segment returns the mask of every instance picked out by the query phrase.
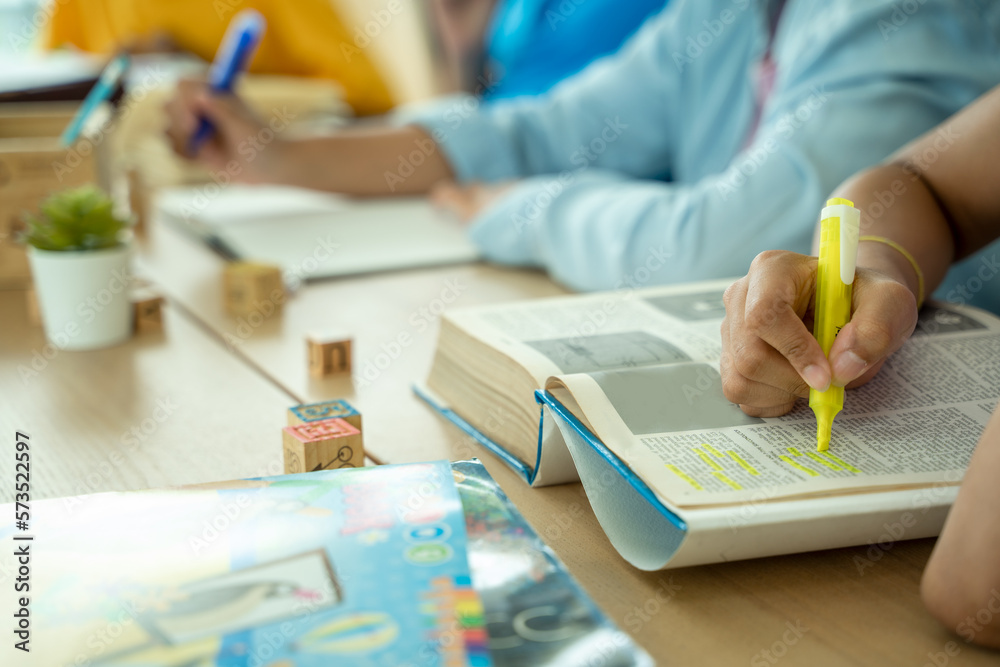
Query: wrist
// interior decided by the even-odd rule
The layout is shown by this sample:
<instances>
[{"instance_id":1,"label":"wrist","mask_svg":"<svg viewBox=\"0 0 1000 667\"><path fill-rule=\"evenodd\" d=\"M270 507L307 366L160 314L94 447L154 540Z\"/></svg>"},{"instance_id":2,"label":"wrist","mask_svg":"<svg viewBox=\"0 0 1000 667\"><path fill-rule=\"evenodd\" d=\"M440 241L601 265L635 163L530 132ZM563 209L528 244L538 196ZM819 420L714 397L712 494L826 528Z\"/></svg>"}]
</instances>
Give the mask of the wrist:
<instances>
[{"instance_id":1,"label":"wrist","mask_svg":"<svg viewBox=\"0 0 1000 667\"><path fill-rule=\"evenodd\" d=\"M914 296L918 309L926 298L923 274L917 262L904 246L888 238L873 236L862 236L859 241L858 258L858 266L874 270L894 280L907 287Z\"/></svg>"},{"instance_id":2,"label":"wrist","mask_svg":"<svg viewBox=\"0 0 1000 667\"><path fill-rule=\"evenodd\" d=\"M309 141L277 139L270 147L269 164L270 180L276 184L318 188L317 177L325 173L325 170L313 168L311 164L312 159Z\"/></svg>"}]
</instances>

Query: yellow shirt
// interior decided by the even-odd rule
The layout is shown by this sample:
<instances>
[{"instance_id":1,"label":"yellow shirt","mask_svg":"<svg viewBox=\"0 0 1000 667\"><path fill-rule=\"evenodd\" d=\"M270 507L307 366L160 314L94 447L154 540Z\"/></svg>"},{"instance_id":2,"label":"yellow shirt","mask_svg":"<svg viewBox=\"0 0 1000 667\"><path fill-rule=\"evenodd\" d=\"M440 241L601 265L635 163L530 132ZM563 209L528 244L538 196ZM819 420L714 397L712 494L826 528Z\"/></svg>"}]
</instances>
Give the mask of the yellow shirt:
<instances>
[{"instance_id":1,"label":"yellow shirt","mask_svg":"<svg viewBox=\"0 0 1000 667\"><path fill-rule=\"evenodd\" d=\"M212 60L229 22L238 11L247 8L257 9L268 21L267 31L249 68L250 72L333 79L343 87L347 101L359 115L382 113L393 105L385 82L363 50L357 48L352 35L342 23L330 0L60 0L54 4L46 41L50 49L70 44L85 51L97 53L112 53L128 42L148 37L158 32L166 34L180 47L208 61Z\"/></svg>"}]
</instances>

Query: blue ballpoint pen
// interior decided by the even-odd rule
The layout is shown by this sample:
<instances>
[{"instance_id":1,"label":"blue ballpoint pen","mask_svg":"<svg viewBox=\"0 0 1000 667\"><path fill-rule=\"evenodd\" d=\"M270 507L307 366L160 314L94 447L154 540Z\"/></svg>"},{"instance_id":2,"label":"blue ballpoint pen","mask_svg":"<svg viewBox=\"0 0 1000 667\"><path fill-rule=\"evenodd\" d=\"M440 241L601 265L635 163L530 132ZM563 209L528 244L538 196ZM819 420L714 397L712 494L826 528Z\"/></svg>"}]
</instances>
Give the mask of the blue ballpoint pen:
<instances>
[{"instance_id":1,"label":"blue ballpoint pen","mask_svg":"<svg viewBox=\"0 0 1000 667\"><path fill-rule=\"evenodd\" d=\"M266 27L266 21L260 13L254 10L248 9L240 12L233 18L218 50L208 76L210 89L215 93L228 93L232 92L236 78L247 66L261 39ZM205 141L209 139L214 131L214 127L208 119L201 117L197 128L188 145L188 154L194 156Z\"/></svg>"}]
</instances>

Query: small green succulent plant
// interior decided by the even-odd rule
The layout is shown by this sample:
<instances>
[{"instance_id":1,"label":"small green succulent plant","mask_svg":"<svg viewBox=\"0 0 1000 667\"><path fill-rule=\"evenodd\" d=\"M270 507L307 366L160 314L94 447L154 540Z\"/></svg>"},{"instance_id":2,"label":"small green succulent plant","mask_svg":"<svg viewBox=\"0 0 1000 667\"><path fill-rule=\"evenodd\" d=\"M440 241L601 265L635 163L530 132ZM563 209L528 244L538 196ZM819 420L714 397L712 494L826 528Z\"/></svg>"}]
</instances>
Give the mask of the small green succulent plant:
<instances>
[{"instance_id":1,"label":"small green succulent plant","mask_svg":"<svg viewBox=\"0 0 1000 667\"><path fill-rule=\"evenodd\" d=\"M37 249L49 251L82 251L107 249L119 246L123 240L123 233L129 222L114 216L112 199L97 187L88 185L53 194L39 206L40 214L26 217L27 227L22 237L23 241Z\"/></svg>"}]
</instances>

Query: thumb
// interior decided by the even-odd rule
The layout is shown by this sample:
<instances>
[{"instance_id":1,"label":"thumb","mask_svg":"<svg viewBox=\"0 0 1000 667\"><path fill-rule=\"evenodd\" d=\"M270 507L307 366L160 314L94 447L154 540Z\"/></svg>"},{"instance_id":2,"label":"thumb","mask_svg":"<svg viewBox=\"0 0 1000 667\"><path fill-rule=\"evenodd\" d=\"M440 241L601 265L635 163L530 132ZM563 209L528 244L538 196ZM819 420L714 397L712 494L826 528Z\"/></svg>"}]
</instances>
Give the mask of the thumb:
<instances>
[{"instance_id":1,"label":"thumb","mask_svg":"<svg viewBox=\"0 0 1000 667\"><path fill-rule=\"evenodd\" d=\"M830 353L830 359L835 385L845 386L863 375L870 377L875 369L890 355L901 347L916 326L917 316L915 297L907 287L898 282L885 277L860 274L855 286L854 311L851 321L838 334Z\"/></svg>"}]
</instances>

